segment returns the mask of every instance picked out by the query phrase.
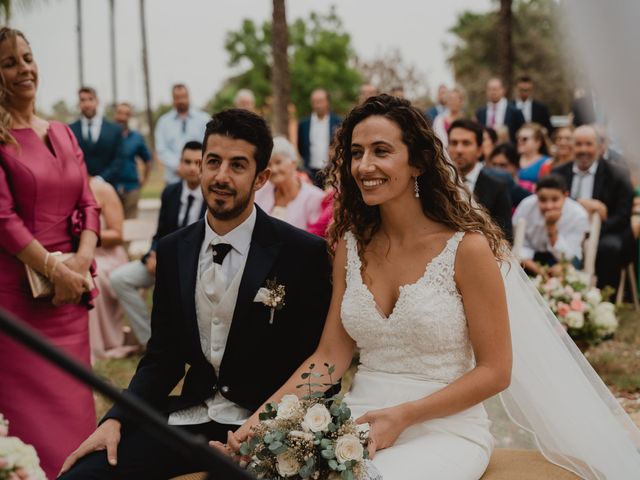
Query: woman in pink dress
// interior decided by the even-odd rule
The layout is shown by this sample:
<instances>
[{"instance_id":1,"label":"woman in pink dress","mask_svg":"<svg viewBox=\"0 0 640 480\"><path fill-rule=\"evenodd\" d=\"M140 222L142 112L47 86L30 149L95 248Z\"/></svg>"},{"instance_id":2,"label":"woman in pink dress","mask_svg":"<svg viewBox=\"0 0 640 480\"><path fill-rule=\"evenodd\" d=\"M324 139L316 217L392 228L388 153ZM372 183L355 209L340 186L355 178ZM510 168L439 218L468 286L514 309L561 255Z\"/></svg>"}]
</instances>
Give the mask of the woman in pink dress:
<instances>
[{"instance_id":1,"label":"woman in pink dress","mask_svg":"<svg viewBox=\"0 0 640 480\"><path fill-rule=\"evenodd\" d=\"M95 257L98 273L96 281L100 294L94 301L95 307L89 313L89 326L92 363L98 360L113 358L122 358L135 351L139 347L129 345L125 346L125 337L123 327L123 311L117 298L111 287L110 278L111 272L118 267L127 263L129 259L123 245L123 233L124 212L122 204L115 189L109 184L93 176L90 180L90 187L101 209L101 220L100 247L96 248Z\"/></svg>"},{"instance_id":2,"label":"woman in pink dress","mask_svg":"<svg viewBox=\"0 0 640 480\"><path fill-rule=\"evenodd\" d=\"M0 31L0 306L15 315L68 354L89 366L88 305L95 292L85 277L92 264L99 231L99 208L89 188L87 172L81 151L70 129L64 124L45 121L35 115L35 99L38 82L38 71L29 45L22 33L4 26ZM0 334L0 410L10 422L12 433L36 448L43 468L49 478L54 478L65 459L95 427L95 410L91 391L33 353ZM54 298L33 299L25 272L26 264L50 279L54 286ZM61 263L50 252L75 252L71 259Z\"/></svg>"}]
</instances>

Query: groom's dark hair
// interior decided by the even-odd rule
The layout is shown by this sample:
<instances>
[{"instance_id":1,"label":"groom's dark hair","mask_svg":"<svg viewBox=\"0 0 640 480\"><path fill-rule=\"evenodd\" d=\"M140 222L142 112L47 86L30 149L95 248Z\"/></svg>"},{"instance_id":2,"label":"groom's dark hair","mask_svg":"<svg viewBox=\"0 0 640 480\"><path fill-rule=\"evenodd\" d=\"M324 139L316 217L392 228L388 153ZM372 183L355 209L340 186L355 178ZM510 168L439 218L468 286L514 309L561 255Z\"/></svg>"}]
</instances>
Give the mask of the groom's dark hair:
<instances>
[{"instance_id":1,"label":"groom's dark hair","mask_svg":"<svg viewBox=\"0 0 640 480\"><path fill-rule=\"evenodd\" d=\"M207 146L208 137L213 134L217 134L229 137L235 139L244 140L255 146L256 174L264 170L267 166L270 159L273 146L273 139L268 125L262 117L254 113L244 109L227 109L213 115L211 120L207 124L203 141L203 157Z\"/></svg>"}]
</instances>

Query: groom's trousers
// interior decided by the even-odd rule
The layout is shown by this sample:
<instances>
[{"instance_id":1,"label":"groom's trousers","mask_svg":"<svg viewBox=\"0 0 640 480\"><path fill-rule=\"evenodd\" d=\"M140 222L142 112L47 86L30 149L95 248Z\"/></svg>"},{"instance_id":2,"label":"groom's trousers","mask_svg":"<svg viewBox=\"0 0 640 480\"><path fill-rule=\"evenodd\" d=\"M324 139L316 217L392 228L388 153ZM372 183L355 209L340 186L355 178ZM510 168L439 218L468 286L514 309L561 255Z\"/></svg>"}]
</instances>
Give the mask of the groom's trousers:
<instances>
[{"instance_id":1,"label":"groom's trousers","mask_svg":"<svg viewBox=\"0 0 640 480\"><path fill-rule=\"evenodd\" d=\"M121 440L118 446L118 461L115 467L110 466L107 461L106 451L93 452L82 458L64 475L58 478L66 480L100 480L105 479L130 480L163 480L184 474L205 470L202 466L189 461L159 440L156 435L150 434L135 425L129 425L125 421L122 426ZM218 440L226 444L228 430L237 430L238 425L224 425L212 421L204 424L179 427L190 433L202 435L209 440Z\"/></svg>"}]
</instances>

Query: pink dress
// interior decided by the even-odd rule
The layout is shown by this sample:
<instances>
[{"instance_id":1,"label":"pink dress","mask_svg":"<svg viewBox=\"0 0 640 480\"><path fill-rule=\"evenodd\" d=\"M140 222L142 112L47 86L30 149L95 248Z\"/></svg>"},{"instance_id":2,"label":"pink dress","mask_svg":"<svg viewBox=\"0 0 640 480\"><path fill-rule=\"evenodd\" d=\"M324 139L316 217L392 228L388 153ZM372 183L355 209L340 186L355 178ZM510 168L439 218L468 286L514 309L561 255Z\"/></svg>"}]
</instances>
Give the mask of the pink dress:
<instances>
[{"instance_id":1,"label":"pink dress","mask_svg":"<svg viewBox=\"0 0 640 480\"><path fill-rule=\"evenodd\" d=\"M323 190L311 184L301 181L300 184L301 188L297 196L285 208L275 207L275 187L271 182L267 182L261 189L256 192L255 199L255 203L267 213L272 216L275 216L300 229L307 230L310 224L315 223L322 213L322 203L325 196Z\"/></svg>"},{"instance_id":2,"label":"pink dress","mask_svg":"<svg viewBox=\"0 0 640 480\"><path fill-rule=\"evenodd\" d=\"M24 265L15 255L36 238L48 251L70 252L74 250L74 236L87 229L100 233L99 208L90 190L83 156L74 136L66 125L51 121L48 136L55 156L32 129L15 129L11 131L20 147L0 144L0 306L12 313L67 353L89 366L88 303L54 307L49 299L33 300L27 281ZM96 421L92 392L44 360L0 334L0 410L10 422L10 432L36 448L43 468L49 478L55 478L65 458L95 429Z\"/></svg>"}]
</instances>

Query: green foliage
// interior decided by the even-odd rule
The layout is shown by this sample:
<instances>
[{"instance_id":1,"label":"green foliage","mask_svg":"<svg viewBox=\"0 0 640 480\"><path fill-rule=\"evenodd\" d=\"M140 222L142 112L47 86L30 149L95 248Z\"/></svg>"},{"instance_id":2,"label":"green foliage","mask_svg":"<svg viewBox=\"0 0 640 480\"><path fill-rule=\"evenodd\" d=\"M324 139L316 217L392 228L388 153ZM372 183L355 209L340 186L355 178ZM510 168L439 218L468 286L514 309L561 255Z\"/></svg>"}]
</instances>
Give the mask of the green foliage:
<instances>
[{"instance_id":1,"label":"green foliage","mask_svg":"<svg viewBox=\"0 0 640 480\"><path fill-rule=\"evenodd\" d=\"M327 15L311 13L308 19L298 19L289 25L289 56L291 84L291 101L295 105L299 118L310 113L309 96L314 89L321 87L332 93L332 110L345 113L356 100L361 79L360 74L352 65L354 53L350 45L350 36L344 29L341 21L333 9ZM245 68L243 72L228 79L222 88L208 104L209 111L216 111L231 106L236 92L242 88L251 89L255 94L258 107L268 106L271 93L271 21L266 21L260 27L251 20L244 20L240 29L227 34L225 47L229 55L229 67Z\"/></svg>"},{"instance_id":2,"label":"green foliage","mask_svg":"<svg viewBox=\"0 0 640 480\"><path fill-rule=\"evenodd\" d=\"M513 10L514 81L521 75L530 75L536 84L535 97L547 104L552 114L563 114L569 110L574 82L570 67L570 60L564 56L568 48L564 38L564 29L560 22L560 7L555 0L515 0ZM498 17L497 12L477 13L466 11L459 15L457 22L450 30L457 38L456 44L450 47L448 61L453 68L456 81L467 90L467 105L473 110L486 102L484 90L487 80L498 73L498 47L496 33Z\"/></svg>"}]
</instances>

